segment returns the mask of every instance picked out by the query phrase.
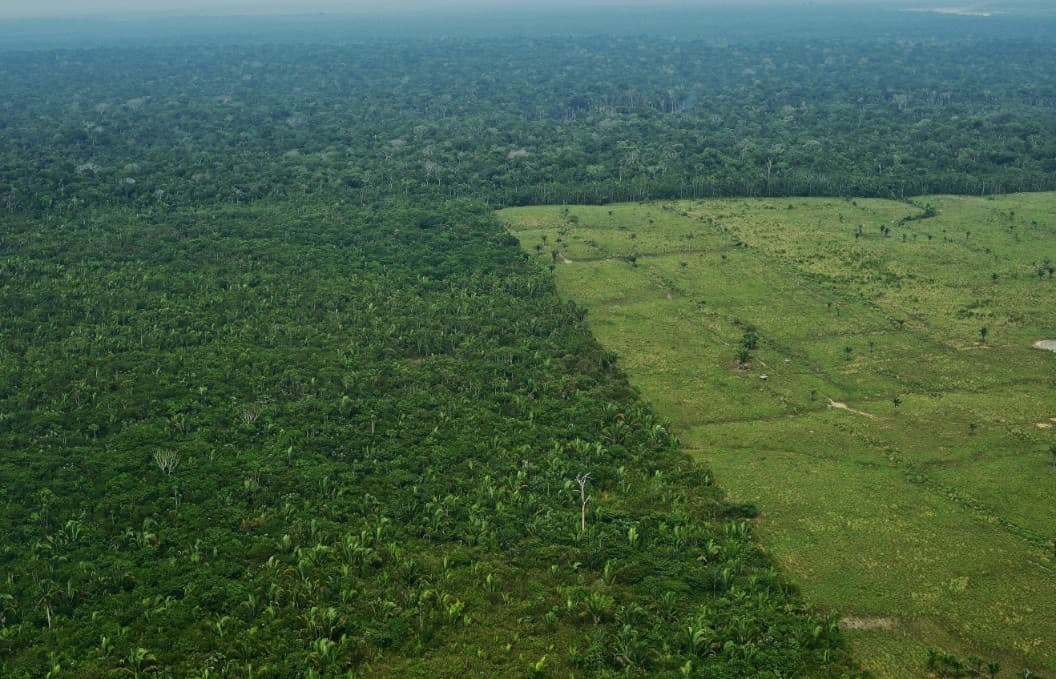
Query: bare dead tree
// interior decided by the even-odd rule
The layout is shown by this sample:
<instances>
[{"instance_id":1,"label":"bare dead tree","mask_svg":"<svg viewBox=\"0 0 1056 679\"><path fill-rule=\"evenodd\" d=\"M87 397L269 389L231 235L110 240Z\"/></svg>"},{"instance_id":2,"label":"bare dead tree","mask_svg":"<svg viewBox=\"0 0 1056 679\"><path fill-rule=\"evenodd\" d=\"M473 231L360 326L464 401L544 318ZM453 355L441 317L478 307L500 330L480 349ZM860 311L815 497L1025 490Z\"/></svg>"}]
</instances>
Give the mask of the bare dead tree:
<instances>
[{"instance_id":1,"label":"bare dead tree","mask_svg":"<svg viewBox=\"0 0 1056 679\"><path fill-rule=\"evenodd\" d=\"M590 473L580 473L575 479L579 487L580 500L581 504L581 531L585 533L586 525L586 516L587 506L591 498L587 495L585 490L587 484L592 478Z\"/></svg>"},{"instance_id":2,"label":"bare dead tree","mask_svg":"<svg viewBox=\"0 0 1056 679\"><path fill-rule=\"evenodd\" d=\"M162 472L169 475L173 474L178 465L180 460L177 452L169 450L158 449L153 452L153 459L155 463Z\"/></svg>"}]
</instances>

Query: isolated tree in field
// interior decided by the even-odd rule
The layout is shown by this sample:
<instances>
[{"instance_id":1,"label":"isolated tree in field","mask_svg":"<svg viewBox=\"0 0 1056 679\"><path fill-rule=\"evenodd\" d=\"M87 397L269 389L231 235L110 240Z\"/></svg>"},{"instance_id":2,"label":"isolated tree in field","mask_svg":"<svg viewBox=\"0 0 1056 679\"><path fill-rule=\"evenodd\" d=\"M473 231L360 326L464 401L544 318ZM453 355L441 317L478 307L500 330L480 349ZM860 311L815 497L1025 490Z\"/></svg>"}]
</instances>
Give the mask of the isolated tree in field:
<instances>
[{"instance_id":1,"label":"isolated tree in field","mask_svg":"<svg viewBox=\"0 0 1056 679\"><path fill-rule=\"evenodd\" d=\"M742 337L737 356L738 367L743 369L749 362L751 358L751 351L757 349L759 338L755 330L754 326L748 326Z\"/></svg>"},{"instance_id":2,"label":"isolated tree in field","mask_svg":"<svg viewBox=\"0 0 1056 679\"><path fill-rule=\"evenodd\" d=\"M981 343L985 343L989 331L988 330L987 326L982 326L979 331Z\"/></svg>"}]
</instances>

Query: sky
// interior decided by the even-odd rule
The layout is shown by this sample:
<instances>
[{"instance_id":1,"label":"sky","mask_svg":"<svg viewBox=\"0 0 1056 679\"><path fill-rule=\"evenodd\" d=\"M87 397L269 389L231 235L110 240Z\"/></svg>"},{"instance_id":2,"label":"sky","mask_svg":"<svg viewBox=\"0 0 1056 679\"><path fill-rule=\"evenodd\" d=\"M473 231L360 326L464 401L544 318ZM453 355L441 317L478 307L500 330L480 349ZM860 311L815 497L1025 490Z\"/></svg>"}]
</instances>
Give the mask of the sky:
<instances>
[{"instance_id":1,"label":"sky","mask_svg":"<svg viewBox=\"0 0 1056 679\"><path fill-rule=\"evenodd\" d=\"M1016 13L1023 9L1053 6L1056 0L0 0L0 19L97 15L195 15L290 14L339 13L372 14L409 13L435 13L447 10L522 8L527 9L571 9L609 6L646 9L656 7L692 9L718 5L728 7L774 5L784 7L810 7L870 5L892 9L899 8L948 9L976 12L1011 10Z\"/></svg>"},{"instance_id":2,"label":"sky","mask_svg":"<svg viewBox=\"0 0 1056 679\"><path fill-rule=\"evenodd\" d=\"M768 4L790 5L849 4L877 3L877 0L614 0L316 0L172 0L0 0L0 18L116 14L230 14L262 14L327 12L386 13L395 11L432 12L448 9L558 7L567 9L572 6L589 7L618 6L646 8L659 5L671 7L700 7L709 5Z\"/></svg>"}]
</instances>

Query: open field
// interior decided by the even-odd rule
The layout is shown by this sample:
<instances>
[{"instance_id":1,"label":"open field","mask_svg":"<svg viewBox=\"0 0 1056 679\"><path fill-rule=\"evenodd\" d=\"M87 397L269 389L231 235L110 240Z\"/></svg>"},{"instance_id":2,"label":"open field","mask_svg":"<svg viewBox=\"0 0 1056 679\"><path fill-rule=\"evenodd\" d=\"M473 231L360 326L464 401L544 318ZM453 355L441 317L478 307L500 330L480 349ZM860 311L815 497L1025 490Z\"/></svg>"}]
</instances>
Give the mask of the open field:
<instances>
[{"instance_id":1,"label":"open field","mask_svg":"<svg viewBox=\"0 0 1056 679\"><path fill-rule=\"evenodd\" d=\"M1001 662L1003 677L1027 669L1046 677L1056 671L1056 570L1053 541L1056 528L1056 354L1033 347L1039 340L1056 339L1056 193L979 198L932 196L905 201L822 199L727 200L509 209L499 214L527 251L553 265L560 293L587 308L589 325L656 409L674 422L685 446L699 454L734 501L756 504L761 538L814 604L839 612L860 661L878 676L921 676L929 647Z\"/></svg>"}]
</instances>

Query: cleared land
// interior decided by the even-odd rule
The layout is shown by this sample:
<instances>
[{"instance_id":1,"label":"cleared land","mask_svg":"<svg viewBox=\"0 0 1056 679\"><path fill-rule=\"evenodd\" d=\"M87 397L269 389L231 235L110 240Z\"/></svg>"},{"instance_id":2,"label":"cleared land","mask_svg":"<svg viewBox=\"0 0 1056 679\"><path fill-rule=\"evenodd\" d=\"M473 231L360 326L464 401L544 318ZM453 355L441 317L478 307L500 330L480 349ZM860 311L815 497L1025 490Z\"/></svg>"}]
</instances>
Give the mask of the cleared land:
<instances>
[{"instance_id":1,"label":"cleared land","mask_svg":"<svg viewBox=\"0 0 1056 679\"><path fill-rule=\"evenodd\" d=\"M1026 669L1045 675L1056 672L1056 465L1056 353L1035 347L1035 342L1056 338L1056 193L980 198L933 196L906 201L815 199L728 200L509 209L499 214L527 251L553 266L561 294L588 308L591 328L660 413L673 420L685 445L707 462L732 499L757 505L763 541L815 604L838 611L860 660L880 677L921 675L929 647L1001 661L1004 675Z\"/></svg>"}]
</instances>

